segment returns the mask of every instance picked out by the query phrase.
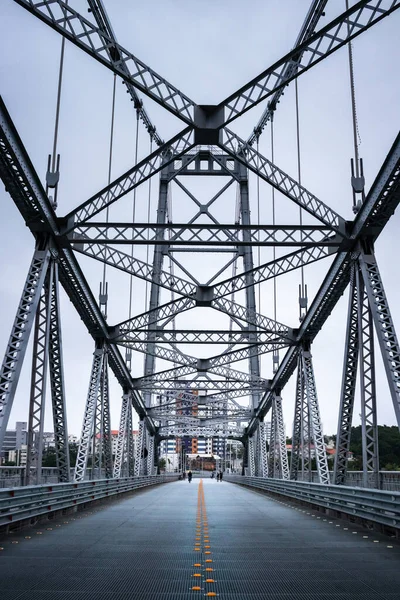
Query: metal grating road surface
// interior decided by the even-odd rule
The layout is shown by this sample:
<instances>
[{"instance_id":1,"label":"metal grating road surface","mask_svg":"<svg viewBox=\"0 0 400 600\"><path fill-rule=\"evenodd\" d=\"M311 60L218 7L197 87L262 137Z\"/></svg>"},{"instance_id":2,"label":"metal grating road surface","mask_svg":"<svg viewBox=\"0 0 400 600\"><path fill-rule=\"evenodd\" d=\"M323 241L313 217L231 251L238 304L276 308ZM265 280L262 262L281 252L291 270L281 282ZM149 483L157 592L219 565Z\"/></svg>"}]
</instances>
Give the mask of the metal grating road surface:
<instances>
[{"instance_id":1,"label":"metal grating road surface","mask_svg":"<svg viewBox=\"0 0 400 600\"><path fill-rule=\"evenodd\" d=\"M394 540L344 522L324 517L310 511L289 506L258 493L227 482L194 479L190 484L186 481L169 483L156 488L150 488L100 507L0 538L0 600L174 600L214 596L221 599L328 600L360 599L367 600L398 600L400 585L400 546Z\"/></svg>"}]
</instances>

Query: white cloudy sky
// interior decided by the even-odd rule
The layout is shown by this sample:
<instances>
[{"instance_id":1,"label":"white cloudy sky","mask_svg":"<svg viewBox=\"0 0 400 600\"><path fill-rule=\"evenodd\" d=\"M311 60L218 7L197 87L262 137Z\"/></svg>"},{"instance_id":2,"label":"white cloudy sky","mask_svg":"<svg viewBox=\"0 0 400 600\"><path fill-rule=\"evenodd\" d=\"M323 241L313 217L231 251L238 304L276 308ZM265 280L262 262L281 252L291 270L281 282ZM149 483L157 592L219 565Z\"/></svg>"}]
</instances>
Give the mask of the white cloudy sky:
<instances>
[{"instance_id":1,"label":"white cloudy sky","mask_svg":"<svg viewBox=\"0 0 400 600\"><path fill-rule=\"evenodd\" d=\"M199 104L216 104L290 50L310 4L309 0L249 0L245 5L237 0L209 1L157 0L137 4L126 0L105 1L118 41ZM0 6L0 92L39 174L44 179L53 133L60 36L11 0L4 0ZM353 155L347 49L342 49L299 78L303 185L347 219L352 219L349 158ZM58 215L62 216L107 184L108 150L113 73L67 42L66 51L59 145L62 160ZM354 59L360 139L360 154L364 160L367 191L398 132L400 91L398 80L400 10L354 40ZM0 222L0 300L1 304L0 345L5 348L33 248L33 239L9 196L1 188L2 218ZM335 433L340 389L347 300L345 294L315 342L313 353L324 432ZM79 434L94 345L67 298L62 298L62 310L69 431ZM286 91L275 117L275 162L290 175L297 177L294 90L293 84ZM120 81L117 86L113 176L119 176L134 163L135 113ZM399 218L395 215L378 241L376 251L395 323L400 326L400 300L397 239ZM293 327L298 327L297 289L300 276L297 272L278 281L278 320ZM108 271L110 285L109 324L128 318L128 276ZM394 412L379 356L377 360L378 423L395 424ZM144 97L146 108L164 140L182 128L177 119ZM183 262L202 283L208 280L226 255L182 258ZM224 327L227 322L214 311L198 310L181 317L178 327ZM29 359L27 355L10 420L26 420L29 389ZM193 214L193 206L174 186L172 190L173 217L179 223ZM329 258L306 269L310 300L314 296L330 262ZM215 214L223 223L234 218L235 191L233 187L215 206ZM277 222L298 223L298 208L277 193ZM221 183L204 179L184 183L201 200L211 197ZM264 107L257 107L231 126L244 138L249 135ZM97 297L102 265L79 258L94 292ZM271 190L265 183L260 184L261 223L271 223ZM287 433L291 430L294 392L292 381L283 392ZM132 198L131 194L110 211L111 220L130 218ZM138 313L145 311L145 286L140 280L134 283L134 310ZM137 194L137 221L146 219L148 187L145 183ZM118 426L121 393L115 380L112 385L112 427ZM272 316L272 285L264 284L261 289L261 312ZM345 0L330 0L322 25L344 10ZM253 221L257 220L255 179L249 178ZM259 142L261 152L270 157L269 128ZM149 149L148 138L141 129L139 155L144 157ZM262 377L271 378L271 356L262 359ZM187 351L197 356L215 355L215 348L196 348ZM143 368L143 356L135 356L133 373L139 376ZM88 14L84 0L71 0L70 4L83 14ZM152 188L153 220L158 186L155 179ZM263 263L272 257L271 248L261 252ZM46 429L51 429L51 414L47 409ZM139 249L135 255L145 259L145 249ZM247 365L237 363L231 366L245 370ZM162 301L169 300L168 292L162 292Z\"/></svg>"}]
</instances>

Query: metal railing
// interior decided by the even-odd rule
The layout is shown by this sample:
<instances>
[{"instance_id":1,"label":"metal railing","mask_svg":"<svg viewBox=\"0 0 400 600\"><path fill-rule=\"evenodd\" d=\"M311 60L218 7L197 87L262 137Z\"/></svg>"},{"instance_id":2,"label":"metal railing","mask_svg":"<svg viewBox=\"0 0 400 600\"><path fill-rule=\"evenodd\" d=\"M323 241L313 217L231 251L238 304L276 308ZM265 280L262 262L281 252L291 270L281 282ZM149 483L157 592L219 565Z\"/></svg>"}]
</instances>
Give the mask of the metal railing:
<instances>
[{"instance_id":1,"label":"metal railing","mask_svg":"<svg viewBox=\"0 0 400 600\"><path fill-rule=\"evenodd\" d=\"M395 528L400 528L400 493L356 487L326 485L315 483L279 480L270 478L264 478L233 475L226 475L225 479L230 482L260 489L306 502L380 524Z\"/></svg>"},{"instance_id":2,"label":"metal railing","mask_svg":"<svg viewBox=\"0 0 400 600\"><path fill-rule=\"evenodd\" d=\"M0 490L0 526L8 525L24 520L51 514L55 512L76 507L93 501L111 497L145 487L178 479L176 474L166 475L159 475L128 478L95 480L76 483L19 487L15 488L8 488Z\"/></svg>"}]
</instances>

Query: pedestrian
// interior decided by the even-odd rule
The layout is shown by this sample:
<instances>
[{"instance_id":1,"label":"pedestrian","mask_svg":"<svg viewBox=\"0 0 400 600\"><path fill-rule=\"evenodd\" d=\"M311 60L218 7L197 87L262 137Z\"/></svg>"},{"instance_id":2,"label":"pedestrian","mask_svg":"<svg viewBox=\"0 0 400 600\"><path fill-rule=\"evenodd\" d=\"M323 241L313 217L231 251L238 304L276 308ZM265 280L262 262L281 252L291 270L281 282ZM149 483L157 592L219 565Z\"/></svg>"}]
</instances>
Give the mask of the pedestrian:
<instances>
[{"instance_id":1,"label":"pedestrian","mask_svg":"<svg viewBox=\"0 0 400 600\"><path fill-rule=\"evenodd\" d=\"M222 469L219 474L219 479L222 483L223 478L223 474Z\"/></svg>"},{"instance_id":2,"label":"pedestrian","mask_svg":"<svg viewBox=\"0 0 400 600\"><path fill-rule=\"evenodd\" d=\"M216 479L218 483L219 481L219 472L217 472Z\"/></svg>"},{"instance_id":3,"label":"pedestrian","mask_svg":"<svg viewBox=\"0 0 400 600\"><path fill-rule=\"evenodd\" d=\"M190 483L192 479L192 473L189 469L188 475L187 473L188 482Z\"/></svg>"}]
</instances>

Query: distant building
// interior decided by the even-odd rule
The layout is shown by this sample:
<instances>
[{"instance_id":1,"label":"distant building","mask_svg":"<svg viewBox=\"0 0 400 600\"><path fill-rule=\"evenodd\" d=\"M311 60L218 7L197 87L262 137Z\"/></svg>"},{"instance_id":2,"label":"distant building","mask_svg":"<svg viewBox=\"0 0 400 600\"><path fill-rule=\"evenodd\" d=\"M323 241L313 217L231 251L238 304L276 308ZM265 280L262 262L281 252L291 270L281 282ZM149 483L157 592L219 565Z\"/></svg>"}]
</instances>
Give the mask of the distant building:
<instances>
[{"instance_id":1,"label":"distant building","mask_svg":"<svg viewBox=\"0 0 400 600\"><path fill-rule=\"evenodd\" d=\"M27 422L16 422L14 430L6 430L3 446L0 454L2 463L3 461L17 462L9 458L9 453L15 451L20 451L23 445L27 444Z\"/></svg>"}]
</instances>

